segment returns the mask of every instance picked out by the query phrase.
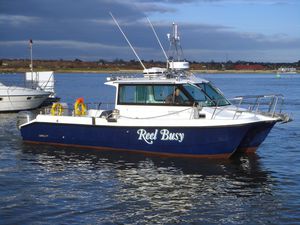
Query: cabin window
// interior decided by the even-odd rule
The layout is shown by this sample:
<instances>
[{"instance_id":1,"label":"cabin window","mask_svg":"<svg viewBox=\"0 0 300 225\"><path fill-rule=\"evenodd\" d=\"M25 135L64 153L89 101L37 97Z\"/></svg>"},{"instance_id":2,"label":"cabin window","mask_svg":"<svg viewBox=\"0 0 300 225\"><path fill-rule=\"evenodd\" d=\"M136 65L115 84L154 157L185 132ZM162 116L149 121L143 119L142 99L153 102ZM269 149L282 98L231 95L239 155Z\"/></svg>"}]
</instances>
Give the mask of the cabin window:
<instances>
[{"instance_id":1,"label":"cabin window","mask_svg":"<svg viewBox=\"0 0 300 225\"><path fill-rule=\"evenodd\" d=\"M209 83L200 83L202 84L197 84L203 91L208 97L210 101L210 105L216 105L221 106L230 105L229 101L225 98L219 89L214 87Z\"/></svg>"},{"instance_id":2,"label":"cabin window","mask_svg":"<svg viewBox=\"0 0 300 225\"><path fill-rule=\"evenodd\" d=\"M184 84L119 84L118 104L145 105L157 105L190 106L195 103L204 106L219 106L230 105L229 102L217 88L215 88L209 83L191 84L188 83Z\"/></svg>"},{"instance_id":3,"label":"cabin window","mask_svg":"<svg viewBox=\"0 0 300 225\"><path fill-rule=\"evenodd\" d=\"M31 97L27 97L27 100L31 100L33 98Z\"/></svg>"},{"instance_id":4,"label":"cabin window","mask_svg":"<svg viewBox=\"0 0 300 225\"><path fill-rule=\"evenodd\" d=\"M0 98L0 101L4 100L2 99L4 98Z\"/></svg>"},{"instance_id":5,"label":"cabin window","mask_svg":"<svg viewBox=\"0 0 300 225\"><path fill-rule=\"evenodd\" d=\"M119 99L120 103L137 104L141 104L145 103L145 101L147 93L147 89L145 87L141 86L127 85L123 85L125 86L121 86L119 92Z\"/></svg>"},{"instance_id":6,"label":"cabin window","mask_svg":"<svg viewBox=\"0 0 300 225\"><path fill-rule=\"evenodd\" d=\"M182 86L170 85L126 85L120 84L119 89L118 104L132 104L155 105L190 105L190 101L191 102L182 89ZM174 95L175 89L180 89L179 93L179 97Z\"/></svg>"}]
</instances>

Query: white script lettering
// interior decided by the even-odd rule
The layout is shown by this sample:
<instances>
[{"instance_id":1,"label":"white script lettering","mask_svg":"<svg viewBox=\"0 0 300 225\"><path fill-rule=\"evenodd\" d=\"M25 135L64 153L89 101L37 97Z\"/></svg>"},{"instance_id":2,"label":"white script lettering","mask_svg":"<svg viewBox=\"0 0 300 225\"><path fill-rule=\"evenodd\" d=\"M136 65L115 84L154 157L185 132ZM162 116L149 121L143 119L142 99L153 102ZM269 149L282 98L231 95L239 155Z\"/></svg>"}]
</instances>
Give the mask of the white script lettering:
<instances>
[{"instance_id":1,"label":"white script lettering","mask_svg":"<svg viewBox=\"0 0 300 225\"><path fill-rule=\"evenodd\" d=\"M161 129L159 133L161 135L160 140L165 141L178 141L180 144L184 139L184 133L173 133L171 132L167 129ZM144 129L139 129L138 131L137 129L138 139L139 140L143 140L148 144L153 144L154 141L157 140L158 135L158 129L154 129L156 130L153 132L148 132Z\"/></svg>"},{"instance_id":2,"label":"white script lettering","mask_svg":"<svg viewBox=\"0 0 300 225\"><path fill-rule=\"evenodd\" d=\"M177 141L181 143L183 141L184 137L184 133L172 133L167 129L162 129L160 132L161 136L162 134L161 140L165 140L164 141L166 140Z\"/></svg>"},{"instance_id":3,"label":"white script lettering","mask_svg":"<svg viewBox=\"0 0 300 225\"><path fill-rule=\"evenodd\" d=\"M158 131L156 128L155 131L151 133L146 131L147 130L142 129L138 129L140 130L137 130L137 134L139 134L139 136L138 140L143 140L147 143L149 144L153 144L153 141L157 139L157 135Z\"/></svg>"}]
</instances>

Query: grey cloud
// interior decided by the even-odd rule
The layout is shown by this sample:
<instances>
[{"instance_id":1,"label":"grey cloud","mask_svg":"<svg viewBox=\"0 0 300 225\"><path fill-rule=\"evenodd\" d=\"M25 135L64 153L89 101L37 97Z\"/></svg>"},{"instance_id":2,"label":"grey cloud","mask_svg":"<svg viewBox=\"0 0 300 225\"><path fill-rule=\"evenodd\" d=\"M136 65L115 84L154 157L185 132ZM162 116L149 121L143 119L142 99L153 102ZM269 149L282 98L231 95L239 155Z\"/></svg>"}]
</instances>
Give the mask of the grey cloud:
<instances>
[{"instance_id":1,"label":"grey cloud","mask_svg":"<svg viewBox=\"0 0 300 225\"><path fill-rule=\"evenodd\" d=\"M19 15L10 15L2 14L4 15L0 15L0 24L7 24L11 26L17 26L25 24L29 24L36 23L40 20L39 19L38 17L27 16Z\"/></svg>"},{"instance_id":2,"label":"grey cloud","mask_svg":"<svg viewBox=\"0 0 300 225\"><path fill-rule=\"evenodd\" d=\"M88 0L83 2L68 0L63 1L55 0L29 0L25 1L7 0L0 0L0 58L28 58L28 39L34 39L34 53L36 58L54 59L65 58L69 59L80 58L94 60L101 58L108 59L121 58L128 60L135 57L107 12L112 11L132 43L136 48L141 58L146 59L164 60L163 55L148 24L145 20L145 13L151 16L151 12L169 12L175 9L171 7L163 7L156 1L124 1ZM290 51L289 59L297 59L300 46L300 39L290 39L284 34L279 34L272 36L254 33L243 33L237 32L231 27L218 25L179 23L183 46L186 58L192 60L219 58L227 53L235 56L250 57L265 55L266 58L279 50ZM168 42L166 36L171 30L171 21L152 21L164 46L168 47ZM194 2L193 0L185 0L179 1L171 0L169 1L162 1L167 3ZM221 2L229 0L214 0Z\"/></svg>"},{"instance_id":3,"label":"grey cloud","mask_svg":"<svg viewBox=\"0 0 300 225\"><path fill-rule=\"evenodd\" d=\"M140 0L140 2L155 2L173 4L192 3L215 3L220 2L239 3L260 3L264 4L265 3L274 4L278 4L287 3L287 1L283 0L245 0ZM292 1L294 0L290 0Z\"/></svg>"}]
</instances>

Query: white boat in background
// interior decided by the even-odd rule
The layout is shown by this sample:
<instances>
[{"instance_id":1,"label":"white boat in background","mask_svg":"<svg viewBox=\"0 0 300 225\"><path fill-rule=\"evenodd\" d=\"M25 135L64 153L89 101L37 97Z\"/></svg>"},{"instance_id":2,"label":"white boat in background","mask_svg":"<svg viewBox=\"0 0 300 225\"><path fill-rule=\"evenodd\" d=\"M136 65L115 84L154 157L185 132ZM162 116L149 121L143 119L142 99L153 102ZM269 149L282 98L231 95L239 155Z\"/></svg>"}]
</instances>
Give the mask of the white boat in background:
<instances>
[{"instance_id":1,"label":"white boat in background","mask_svg":"<svg viewBox=\"0 0 300 225\"><path fill-rule=\"evenodd\" d=\"M42 90L50 93L49 97L46 100L43 104L44 105L48 105L53 103L54 102L59 101L60 98L57 97L55 91L55 83L54 72L52 71L44 71L36 72L30 71L32 72L27 72L25 73L26 87L38 90Z\"/></svg>"},{"instance_id":2,"label":"white boat in background","mask_svg":"<svg viewBox=\"0 0 300 225\"><path fill-rule=\"evenodd\" d=\"M55 96L54 81L54 75L53 71L45 71L41 72L26 72L25 75L26 82L26 86L31 88L34 89L40 89L51 93L51 95L49 96L53 97Z\"/></svg>"},{"instance_id":3,"label":"white boat in background","mask_svg":"<svg viewBox=\"0 0 300 225\"><path fill-rule=\"evenodd\" d=\"M47 92L42 90L36 90L28 88L13 86L7 86L1 83L0 84L0 112L10 112L15 111L28 110L37 108L47 99L51 92Z\"/></svg>"},{"instance_id":4,"label":"white boat in background","mask_svg":"<svg viewBox=\"0 0 300 225\"><path fill-rule=\"evenodd\" d=\"M30 61L31 59L30 68L30 72L25 72L25 87L13 86L7 86L1 83L0 84L0 112L9 112L16 111L29 110L48 105L59 100L55 95L55 91L54 86L55 83L53 71L34 72L33 69L32 44L33 44L32 40L29 41L30 53Z\"/></svg>"}]
</instances>

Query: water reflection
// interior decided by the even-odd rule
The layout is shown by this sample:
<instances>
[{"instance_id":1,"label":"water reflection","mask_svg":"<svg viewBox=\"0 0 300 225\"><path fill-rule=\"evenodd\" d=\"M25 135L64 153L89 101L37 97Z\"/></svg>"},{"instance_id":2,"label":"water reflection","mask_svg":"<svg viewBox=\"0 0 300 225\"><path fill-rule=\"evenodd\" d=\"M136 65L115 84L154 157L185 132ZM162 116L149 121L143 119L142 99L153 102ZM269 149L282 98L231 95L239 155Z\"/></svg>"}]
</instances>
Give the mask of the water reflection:
<instances>
[{"instance_id":1,"label":"water reflection","mask_svg":"<svg viewBox=\"0 0 300 225\"><path fill-rule=\"evenodd\" d=\"M143 155L101 151L81 150L68 148L42 147L23 144L23 150L24 156L23 160L30 161L42 175L48 174L46 186L55 187L53 195L62 194L67 190L68 194L63 199L68 202L72 200L78 203L72 206L80 209L81 213L101 213L101 222L132 223L136 224L153 223L187 223L194 222L206 224L211 223L246 223L261 222L262 216L264 220L269 219L273 221L276 217L276 201L272 195L273 182L268 172L263 170L260 164L260 158L256 155L241 155L229 160L216 160L169 158L151 157Z\"/></svg>"}]
</instances>

